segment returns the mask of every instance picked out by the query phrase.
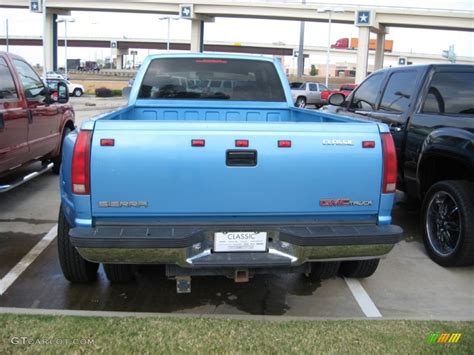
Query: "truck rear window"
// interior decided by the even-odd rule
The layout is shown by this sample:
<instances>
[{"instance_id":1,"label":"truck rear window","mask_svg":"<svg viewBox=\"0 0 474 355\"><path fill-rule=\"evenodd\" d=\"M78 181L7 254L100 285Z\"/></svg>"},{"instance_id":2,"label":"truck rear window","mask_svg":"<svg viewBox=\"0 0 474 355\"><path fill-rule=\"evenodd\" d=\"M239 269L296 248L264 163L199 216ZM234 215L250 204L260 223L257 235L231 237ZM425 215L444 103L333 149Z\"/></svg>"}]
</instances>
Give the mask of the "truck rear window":
<instances>
[{"instance_id":1,"label":"truck rear window","mask_svg":"<svg viewBox=\"0 0 474 355\"><path fill-rule=\"evenodd\" d=\"M139 91L138 99L192 99L213 100L285 102L285 95L278 75L273 63L260 61L219 58L166 58L154 60L150 63Z\"/></svg>"}]
</instances>

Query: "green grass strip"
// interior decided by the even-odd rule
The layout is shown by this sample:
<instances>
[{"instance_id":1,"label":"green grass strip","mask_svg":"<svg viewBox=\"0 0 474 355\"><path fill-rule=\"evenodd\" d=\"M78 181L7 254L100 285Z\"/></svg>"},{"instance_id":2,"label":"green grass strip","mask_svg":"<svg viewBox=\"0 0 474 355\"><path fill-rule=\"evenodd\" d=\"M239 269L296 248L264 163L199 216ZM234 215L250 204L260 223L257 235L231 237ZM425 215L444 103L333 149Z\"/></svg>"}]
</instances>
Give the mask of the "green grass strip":
<instances>
[{"instance_id":1,"label":"green grass strip","mask_svg":"<svg viewBox=\"0 0 474 355\"><path fill-rule=\"evenodd\" d=\"M371 321L367 320L315 321L272 321L199 318L140 318L56 316L33 316L4 314L0 316L0 354L21 353L31 354L46 353L104 353L108 354L137 353L143 354L162 353L177 353L188 354L192 353L277 354L327 353L340 354L380 354L384 353L425 354L441 353L472 354L474 349L474 322L420 321L403 321L391 320ZM462 334L458 342L441 344L433 341L433 333L447 334L458 333Z\"/></svg>"}]
</instances>

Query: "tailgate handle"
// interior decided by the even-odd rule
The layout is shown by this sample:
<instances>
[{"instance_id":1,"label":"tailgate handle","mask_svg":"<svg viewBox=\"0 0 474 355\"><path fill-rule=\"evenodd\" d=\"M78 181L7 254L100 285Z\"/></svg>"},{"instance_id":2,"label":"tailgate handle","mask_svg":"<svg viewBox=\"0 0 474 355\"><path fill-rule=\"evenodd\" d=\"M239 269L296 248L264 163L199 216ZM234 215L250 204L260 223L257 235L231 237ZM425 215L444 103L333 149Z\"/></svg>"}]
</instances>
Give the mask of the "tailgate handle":
<instances>
[{"instance_id":1,"label":"tailgate handle","mask_svg":"<svg viewBox=\"0 0 474 355\"><path fill-rule=\"evenodd\" d=\"M226 153L226 166L257 166L257 150L228 150Z\"/></svg>"}]
</instances>

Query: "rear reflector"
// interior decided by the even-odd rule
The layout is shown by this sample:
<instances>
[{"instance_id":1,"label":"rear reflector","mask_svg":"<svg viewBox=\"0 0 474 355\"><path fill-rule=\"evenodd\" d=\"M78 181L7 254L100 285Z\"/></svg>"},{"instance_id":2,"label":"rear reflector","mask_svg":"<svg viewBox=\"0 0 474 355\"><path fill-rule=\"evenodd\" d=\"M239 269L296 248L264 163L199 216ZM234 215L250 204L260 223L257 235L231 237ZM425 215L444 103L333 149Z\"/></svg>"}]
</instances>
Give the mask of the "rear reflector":
<instances>
[{"instance_id":1,"label":"rear reflector","mask_svg":"<svg viewBox=\"0 0 474 355\"><path fill-rule=\"evenodd\" d=\"M393 193L396 191L397 173L397 164L396 151L393 139L390 133L383 133L381 134L383 149L383 178L382 193Z\"/></svg>"},{"instance_id":2,"label":"rear reflector","mask_svg":"<svg viewBox=\"0 0 474 355\"><path fill-rule=\"evenodd\" d=\"M76 140L73 153L72 166L72 193L80 195L86 195L90 194L90 150L92 134L92 131L80 131Z\"/></svg>"},{"instance_id":3,"label":"rear reflector","mask_svg":"<svg viewBox=\"0 0 474 355\"><path fill-rule=\"evenodd\" d=\"M278 143L278 147L283 148L291 148L292 145L291 140L279 140Z\"/></svg>"},{"instance_id":4,"label":"rear reflector","mask_svg":"<svg viewBox=\"0 0 474 355\"><path fill-rule=\"evenodd\" d=\"M204 147L205 145L205 140L203 139L194 139L191 141L191 145L194 147Z\"/></svg>"},{"instance_id":5,"label":"rear reflector","mask_svg":"<svg viewBox=\"0 0 474 355\"><path fill-rule=\"evenodd\" d=\"M249 145L249 141L247 140L236 140L235 143L235 147L248 147Z\"/></svg>"},{"instance_id":6,"label":"rear reflector","mask_svg":"<svg viewBox=\"0 0 474 355\"><path fill-rule=\"evenodd\" d=\"M365 148L375 148L375 141L363 141L362 143L362 147Z\"/></svg>"},{"instance_id":7,"label":"rear reflector","mask_svg":"<svg viewBox=\"0 0 474 355\"><path fill-rule=\"evenodd\" d=\"M115 144L115 140L113 139L101 139L100 141L100 145L103 146L114 146Z\"/></svg>"}]
</instances>

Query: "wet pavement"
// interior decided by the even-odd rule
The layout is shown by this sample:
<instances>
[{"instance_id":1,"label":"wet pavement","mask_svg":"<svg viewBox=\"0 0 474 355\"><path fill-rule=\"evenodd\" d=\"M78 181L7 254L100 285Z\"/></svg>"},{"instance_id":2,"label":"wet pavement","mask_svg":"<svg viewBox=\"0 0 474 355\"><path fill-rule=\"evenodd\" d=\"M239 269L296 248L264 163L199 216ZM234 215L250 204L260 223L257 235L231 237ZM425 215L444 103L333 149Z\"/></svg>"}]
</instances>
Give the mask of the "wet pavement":
<instances>
[{"instance_id":1,"label":"wet pavement","mask_svg":"<svg viewBox=\"0 0 474 355\"><path fill-rule=\"evenodd\" d=\"M0 307L40 308L47 309L118 311L202 314L279 315L302 317L364 317L364 313L343 278L336 278L322 282L309 280L302 275L256 276L247 283L236 283L224 277L193 277L191 294L176 294L176 282L166 279L162 266L141 266L136 269L136 281L123 285L110 285L100 267L97 281L91 284L71 284L64 279L58 261L55 239L0 297ZM389 256L381 261L379 268L373 276L359 281L380 312L385 317L419 317L437 319L474 319L474 267L460 268L442 268L431 261L427 256L422 245L418 224L419 216L414 207L405 205L394 208L394 223L403 226L405 239L396 246ZM0 280L8 273L56 223L59 206L58 177L51 173L47 173L9 192L0 195ZM94 112L79 114L81 118Z\"/></svg>"}]
</instances>

